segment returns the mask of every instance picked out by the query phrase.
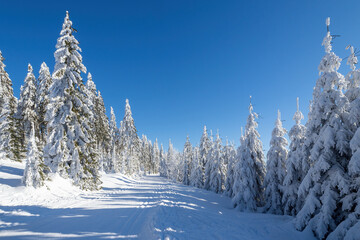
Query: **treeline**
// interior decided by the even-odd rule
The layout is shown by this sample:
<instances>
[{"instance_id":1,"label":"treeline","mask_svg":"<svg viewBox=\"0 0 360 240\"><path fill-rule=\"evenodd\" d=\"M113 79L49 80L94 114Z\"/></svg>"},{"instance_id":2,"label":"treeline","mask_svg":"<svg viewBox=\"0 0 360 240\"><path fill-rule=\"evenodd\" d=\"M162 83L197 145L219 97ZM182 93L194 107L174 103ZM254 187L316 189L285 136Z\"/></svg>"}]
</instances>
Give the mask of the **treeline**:
<instances>
[{"instance_id":1,"label":"treeline","mask_svg":"<svg viewBox=\"0 0 360 240\"><path fill-rule=\"evenodd\" d=\"M112 173L112 172L130 175L139 175L145 172L157 173L160 160L159 157L162 153L159 149L157 141L153 145L144 136L142 141L138 136L128 99L125 104L125 115L118 128L114 112L111 107L110 120L108 119L103 99L94 82L90 73L88 73L86 85L83 80L81 74L88 72L83 63L79 43L74 36L74 29L67 13L56 45L55 58L55 66L52 75L46 63L41 64L38 79L34 75L32 67L29 63L27 75L21 88L19 101L14 95L11 80L5 70L4 59L0 51L0 152L2 156L17 161L27 160L23 178L23 182L26 186L41 187L46 179L51 179L53 174L58 174L63 177L72 179L75 185L87 190L95 190L101 187L100 172Z\"/></svg>"},{"instance_id":2,"label":"treeline","mask_svg":"<svg viewBox=\"0 0 360 240\"><path fill-rule=\"evenodd\" d=\"M297 110L293 117L295 124L288 133L290 145L285 137L287 132L282 125L281 116L279 112L273 129L266 164L261 140L257 128L257 115L250 104L245 130L240 139L240 145L236 150L232 144L223 145L218 133L214 141L211 133L209 137L205 126L199 146L192 147L188 137L182 153L175 153L170 142L166 158L161 160L159 171L161 175L186 184L224 194L232 198L233 206L242 211L255 211L295 216L296 228L301 231L309 227L318 239L342 239L353 240L360 239L360 158L360 70L356 69L358 60L353 47L349 45L350 55L346 60L351 69L344 77L338 70L342 60L332 50L332 36L329 29L322 43L325 49L325 54L318 67L320 75L314 88L307 124L302 125L303 114L300 112L297 98ZM328 30L331 20L327 18L326 22Z\"/></svg>"}]
</instances>

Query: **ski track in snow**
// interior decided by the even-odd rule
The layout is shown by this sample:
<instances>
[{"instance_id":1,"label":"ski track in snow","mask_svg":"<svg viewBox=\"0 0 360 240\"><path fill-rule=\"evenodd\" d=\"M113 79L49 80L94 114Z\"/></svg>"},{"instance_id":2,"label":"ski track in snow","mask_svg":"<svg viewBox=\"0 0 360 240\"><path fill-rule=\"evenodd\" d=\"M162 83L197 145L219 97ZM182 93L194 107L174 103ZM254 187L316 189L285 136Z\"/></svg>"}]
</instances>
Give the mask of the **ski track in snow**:
<instances>
[{"instance_id":1,"label":"ski track in snow","mask_svg":"<svg viewBox=\"0 0 360 240\"><path fill-rule=\"evenodd\" d=\"M293 228L292 217L253 213L244 213L234 210L231 205L231 200L227 197L207 191L171 182L158 176L146 176L136 180L117 174L107 174L102 177L103 189L96 192L90 192L82 191L71 185L70 181L57 177L52 181L46 183L47 187L38 189L26 188L21 185L21 177L23 172L24 164L11 162L6 160L0 160L0 238L7 239L236 239L249 240L314 239L310 231L298 232Z\"/></svg>"}]
</instances>

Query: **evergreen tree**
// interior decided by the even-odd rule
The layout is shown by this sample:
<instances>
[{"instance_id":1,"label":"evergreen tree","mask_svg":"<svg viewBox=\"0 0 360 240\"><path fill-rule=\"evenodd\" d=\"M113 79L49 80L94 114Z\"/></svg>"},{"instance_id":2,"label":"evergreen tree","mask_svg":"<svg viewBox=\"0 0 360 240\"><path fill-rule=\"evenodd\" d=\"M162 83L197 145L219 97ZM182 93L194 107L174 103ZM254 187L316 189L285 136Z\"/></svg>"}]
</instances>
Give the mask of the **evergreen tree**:
<instances>
[{"instance_id":1,"label":"evergreen tree","mask_svg":"<svg viewBox=\"0 0 360 240\"><path fill-rule=\"evenodd\" d=\"M295 216L299 211L302 204L299 199L297 194L299 186L301 182L305 175L302 170L302 161L301 157L303 144L305 140L305 133L306 129L304 125L301 124L301 120L304 118L302 113L299 109L299 98L297 98L297 110L293 117L295 124L289 132L289 137L291 141L289 149L288 158L286 162L286 174L283 185L284 185L284 192L282 201L284 205L284 214Z\"/></svg>"},{"instance_id":2,"label":"evergreen tree","mask_svg":"<svg viewBox=\"0 0 360 240\"><path fill-rule=\"evenodd\" d=\"M213 150L213 157L210 166L210 179L209 183L210 187L210 190L215 192L220 194L223 190L225 176L224 178L224 156L222 148L222 142L220 138L219 134L217 134L216 139Z\"/></svg>"},{"instance_id":3,"label":"evergreen tree","mask_svg":"<svg viewBox=\"0 0 360 240\"><path fill-rule=\"evenodd\" d=\"M152 160L153 160L151 169L151 173L153 174L158 173L159 166L160 162L160 153L158 145L158 142L156 138L154 145L153 144L152 156L153 154Z\"/></svg>"},{"instance_id":4,"label":"evergreen tree","mask_svg":"<svg viewBox=\"0 0 360 240\"><path fill-rule=\"evenodd\" d=\"M258 125L256 121L257 114L253 112L253 107L250 102L249 111L249 115L248 117L244 135L240 141L241 144L239 148L237 157L238 159L234 171L234 183L233 192L234 196L232 200L235 207L242 211L254 211L263 205L263 184L265 173L264 152L263 154L262 143L260 139L260 135L256 129Z\"/></svg>"},{"instance_id":5,"label":"evergreen tree","mask_svg":"<svg viewBox=\"0 0 360 240\"><path fill-rule=\"evenodd\" d=\"M182 179L183 184L188 185L190 185L190 177L191 169L193 158L193 151L192 146L189 139L189 136L187 136L186 142L184 146L183 155L184 168L183 169L183 181Z\"/></svg>"},{"instance_id":6,"label":"evergreen tree","mask_svg":"<svg viewBox=\"0 0 360 240\"><path fill-rule=\"evenodd\" d=\"M38 135L41 145L44 145L46 139L47 131L46 132L47 127L47 123L45 119L46 110L50 100L49 101L49 96L50 94L49 89L52 83L52 80L50 72L48 67L44 61L41 65L40 72L39 70L38 84L36 96L36 113L38 117L38 121L39 125L38 127L39 131Z\"/></svg>"},{"instance_id":7,"label":"evergreen tree","mask_svg":"<svg viewBox=\"0 0 360 240\"><path fill-rule=\"evenodd\" d=\"M84 96L85 94L84 100L89 110L89 113L87 119L87 129L89 137L88 138L87 147L86 147L88 151L90 159L92 159L92 162L96 162L98 165L96 167L98 171L103 171L103 163L104 159L100 156L99 151L101 151L98 146L98 135L96 135L97 131L96 130L97 127L96 122L97 117L95 110L95 105L97 96L96 92L97 92L95 83L93 82L91 73L89 71L88 76L88 78L85 86L84 87Z\"/></svg>"},{"instance_id":8,"label":"evergreen tree","mask_svg":"<svg viewBox=\"0 0 360 240\"><path fill-rule=\"evenodd\" d=\"M168 177L167 174L168 169L167 171L166 156L164 155L166 155L163 148L163 147L162 143L161 146L159 156L160 160L159 167L159 172L160 176L164 177Z\"/></svg>"},{"instance_id":9,"label":"evergreen tree","mask_svg":"<svg viewBox=\"0 0 360 240\"><path fill-rule=\"evenodd\" d=\"M174 177L174 181L176 181L180 183L182 183L184 178L184 165L183 156L181 152L175 151L175 165L174 163L175 170L175 174L173 175Z\"/></svg>"},{"instance_id":10,"label":"evergreen tree","mask_svg":"<svg viewBox=\"0 0 360 240\"><path fill-rule=\"evenodd\" d=\"M151 163L152 151L151 153L152 148L151 143L147 138L146 135L142 135L142 141L141 139L142 145L142 149L141 147L142 153L141 151L140 166L144 168L143 169L144 172L150 173Z\"/></svg>"},{"instance_id":11,"label":"evergreen tree","mask_svg":"<svg viewBox=\"0 0 360 240\"><path fill-rule=\"evenodd\" d=\"M43 186L46 178L44 171L46 167L43 161L42 155L38 148L38 143L35 134L35 128L33 122L32 125L28 143L27 156L26 166L24 171L24 175L23 176L22 181L25 186L31 186L37 188Z\"/></svg>"},{"instance_id":12,"label":"evergreen tree","mask_svg":"<svg viewBox=\"0 0 360 240\"><path fill-rule=\"evenodd\" d=\"M205 176L206 166L208 161L208 157L210 148L211 147L209 138L208 137L206 126L204 126L204 128L202 136L200 140L199 157L199 161L202 171L202 178L201 183L202 181L202 187L206 186L204 185L206 180L206 174Z\"/></svg>"},{"instance_id":13,"label":"evergreen tree","mask_svg":"<svg viewBox=\"0 0 360 240\"><path fill-rule=\"evenodd\" d=\"M112 147L109 120L106 114L106 110L103 99L101 95L100 91L98 91L95 100L94 108L95 124L95 134L96 138L97 150L100 155L99 157L102 164L100 168L108 172L108 164L111 159L111 151Z\"/></svg>"},{"instance_id":14,"label":"evergreen tree","mask_svg":"<svg viewBox=\"0 0 360 240\"><path fill-rule=\"evenodd\" d=\"M126 98L125 113L121 126L120 131L120 150L125 158L124 157L125 163L125 169L126 167L125 173L131 175L140 173L140 168L141 146L141 142L138 136L131 110L128 98L127 100Z\"/></svg>"},{"instance_id":15,"label":"evergreen tree","mask_svg":"<svg viewBox=\"0 0 360 240\"><path fill-rule=\"evenodd\" d=\"M28 72L24 82L24 84L21 88L20 94L20 98L17 109L17 117L20 121L22 123L21 130L23 134L22 138L25 144L27 144L27 141L30 136L31 127L33 123L36 131L34 132L38 132L38 117L36 111L36 90L37 88L36 83L36 79L33 73L33 68L29 63L28 68Z\"/></svg>"},{"instance_id":16,"label":"evergreen tree","mask_svg":"<svg viewBox=\"0 0 360 240\"><path fill-rule=\"evenodd\" d=\"M345 115L343 106L347 99L342 92L342 88L344 85L344 77L337 71L340 66L341 59L333 53L331 44L332 38L328 30L323 42L326 54L323 58L319 66L319 70L321 74L314 89L313 100L309 115L309 120L307 124L306 140L304 144L305 148L310 148L306 153L310 164L310 168L300 186L298 193L300 197L305 199L304 205L297 215L296 227L301 230L309 224L316 236L321 239L325 238L340 222L343 217L341 198L349 192L349 186L348 177L346 171L347 164L350 157L350 132L346 127L344 120ZM329 25L329 19L327 19L327 25Z\"/></svg>"},{"instance_id":17,"label":"evergreen tree","mask_svg":"<svg viewBox=\"0 0 360 240\"><path fill-rule=\"evenodd\" d=\"M358 61L353 47L351 45L350 49L351 53L347 60L347 64L350 65L351 70L345 77L347 86L348 88L345 94L349 102L348 111L347 123L353 134L350 144L352 155L347 168L350 176L350 192L343 197L341 201L342 203L342 211L344 215L344 219L328 237L328 239L349 239L356 240L360 234L360 194L358 190L360 185L360 129L360 70L355 68Z\"/></svg>"},{"instance_id":18,"label":"evergreen tree","mask_svg":"<svg viewBox=\"0 0 360 240\"><path fill-rule=\"evenodd\" d=\"M124 170L120 168L122 167L118 156L118 147L120 140L120 133L116 123L116 117L112 107L111 107L109 128L110 132L111 142L111 161L108 162L107 167L107 172L122 172L122 174Z\"/></svg>"},{"instance_id":19,"label":"evergreen tree","mask_svg":"<svg viewBox=\"0 0 360 240\"><path fill-rule=\"evenodd\" d=\"M239 158L236 158L236 151L233 144L229 145L227 141L224 152L224 159L226 166L226 174L225 187L224 185L225 191L225 195L232 198L233 196L234 175L234 169L236 165L236 160ZM243 136L243 134L240 135Z\"/></svg>"},{"instance_id":20,"label":"evergreen tree","mask_svg":"<svg viewBox=\"0 0 360 240\"><path fill-rule=\"evenodd\" d=\"M286 134L286 130L282 126L280 111L278 111L278 115L277 119L275 123L275 127L272 132L272 137L270 143L270 148L267 154L267 170L264 183L265 189L265 211L274 214L283 214L282 196L283 198L283 183L286 172L285 164L287 157L288 152L286 148L287 144L287 139L283 136Z\"/></svg>"},{"instance_id":21,"label":"evergreen tree","mask_svg":"<svg viewBox=\"0 0 360 240\"><path fill-rule=\"evenodd\" d=\"M208 143L208 151L206 159L207 159L205 166L204 179L204 189L209 190L210 190L210 185L211 171L211 167L213 163L214 159L214 155L213 157L214 151L214 142L213 137L212 130L210 130L210 135Z\"/></svg>"},{"instance_id":22,"label":"evergreen tree","mask_svg":"<svg viewBox=\"0 0 360 240\"><path fill-rule=\"evenodd\" d=\"M98 164L95 158L91 154L89 145L91 144L89 139L91 130L88 119L91 119L92 111L88 108L85 90L85 86L82 81L81 72L86 72L86 69L82 62L82 58L80 54L81 50L78 42L73 35L72 21L70 21L68 11L66 15L56 46L55 57L55 67L53 75L53 82L50 87L50 102L47 108L45 121L48 122L47 128L48 134L46 144L44 150L45 163L50 167L52 172L56 172L65 177L70 176L74 181L74 183L84 189L94 190L99 188L100 182L98 171Z\"/></svg>"},{"instance_id":23,"label":"evergreen tree","mask_svg":"<svg viewBox=\"0 0 360 240\"><path fill-rule=\"evenodd\" d=\"M190 182L191 186L198 187L196 188L201 188L202 186L202 181L203 177L202 172L202 165L200 162L200 154L199 147L195 147L194 149L192 165L191 169Z\"/></svg>"},{"instance_id":24,"label":"evergreen tree","mask_svg":"<svg viewBox=\"0 0 360 240\"><path fill-rule=\"evenodd\" d=\"M176 175L176 154L173 148L173 146L171 142L171 139L169 139L169 144L167 153L166 158L166 169L167 171L166 176L170 179L176 180L177 176Z\"/></svg>"},{"instance_id":25,"label":"evergreen tree","mask_svg":"<svg viewBox=\"0 0 360 240\"><path fill-rule=\"evenodd\" d=\"M1 85L0 94L0 105L1 109L0 116L0 152L5 153L5 156L11 160L20 161L25 158L25 147L23 144L23 138L21 130L21 123L19 119L15 118L16 111L17 107L17 100L13 93L12 82L8 74L5 70L5 64L3 63L4 59L0 50L0 87Z\"/></svg>"}]
</instances>

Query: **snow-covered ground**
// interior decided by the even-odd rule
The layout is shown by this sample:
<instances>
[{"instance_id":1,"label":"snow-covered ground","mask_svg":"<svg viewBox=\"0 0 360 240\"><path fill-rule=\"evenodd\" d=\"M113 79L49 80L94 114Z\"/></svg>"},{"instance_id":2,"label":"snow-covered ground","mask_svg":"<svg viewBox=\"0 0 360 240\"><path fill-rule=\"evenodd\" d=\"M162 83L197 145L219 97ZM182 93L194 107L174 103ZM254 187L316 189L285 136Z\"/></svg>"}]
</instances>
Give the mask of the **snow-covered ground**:
<instances>
[{"instance_id":1,"label":"snow-covered ground","mask_svg":"<svg viewBox=\"0 0 360 240\"><path fill-rule=\"evenodd\" d=\"M233 209L229 198L207 191L172 183L158 176L146 176L136 181L118 174L107 174L102 177L103 189L96 192L81 191L68 181L58 177L41 189L24 188L21 184L21 177L23 172L24 164L11 162L7 160L0 160L0 238L13 239L60 239L64 238L83 239L208 239L277 239L314 239L311 232L299 232L294 229L291 217L266 214L242 213Z\"/></svg>"}]
</instances>

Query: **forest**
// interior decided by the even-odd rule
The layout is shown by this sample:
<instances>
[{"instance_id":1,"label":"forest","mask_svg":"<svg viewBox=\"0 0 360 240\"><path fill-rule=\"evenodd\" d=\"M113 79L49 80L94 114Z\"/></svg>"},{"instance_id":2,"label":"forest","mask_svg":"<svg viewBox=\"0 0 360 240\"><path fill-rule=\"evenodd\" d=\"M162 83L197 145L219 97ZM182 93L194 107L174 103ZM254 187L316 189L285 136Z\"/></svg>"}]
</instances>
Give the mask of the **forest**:
<instances>
[{"instance_id":1,"label":"forest","mask_svg":"<svg viewBox=\"0 0 360 240\"><path fill-rule=\"evenodd\" d=\"M28 64L28 71L18 99L14 96L11 79L5 69L4 58L0 51L0 149L1 157L26 164L22 181L25 186L39 188L56 176L71 180L75 186L88 191L99 191L102 187L101 174L117 173L136 178L146 175L158 174L173 181L225 195L232 199L234 211L253 212L293 216L296 229L302 231L309 227L318 239L359 239L360 232L360 150L360 71L356 68L358 51L348 45L349 55L345 61L350 70L344 75L337 71L344 61L332 51L333 37L330 32L330 18L326 19L327 31L322 43L325 53L318 66L319 76L315 83L307 123L302 123L303 117L298 100L293 119L295 125L288 131L283 127L280 110L276 116L269 149L265 155L259 132L256 113L250 100L248 118L240 138L239 146L223 140L218 132L214 135L204 126L199 145L193 145L188 136L182 151L176 151L170 141L166 152L156 139L154 143L145 136L138 136L129 101L125 101L125 114L119 126L112 108L108 118L104 101L83 61L78 41L67 11L56 46L54 71L51 73L46 63L42 64L37 78L32 66ZM87 73L86 83L82 76Z\"/></svg>"}]
</instances>

